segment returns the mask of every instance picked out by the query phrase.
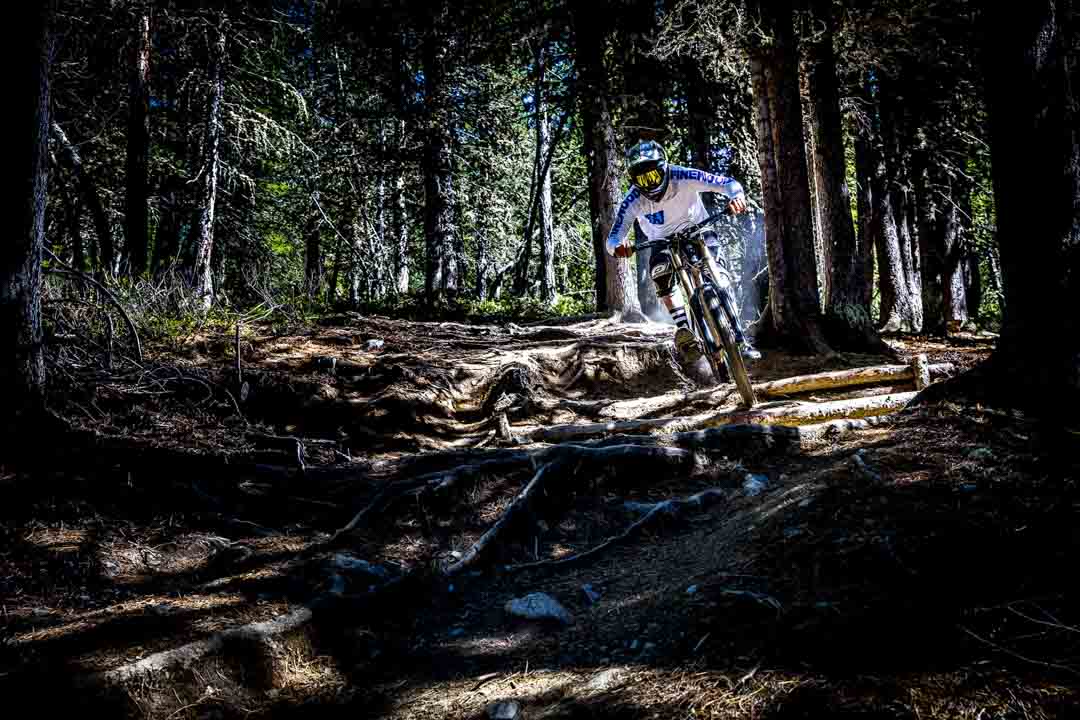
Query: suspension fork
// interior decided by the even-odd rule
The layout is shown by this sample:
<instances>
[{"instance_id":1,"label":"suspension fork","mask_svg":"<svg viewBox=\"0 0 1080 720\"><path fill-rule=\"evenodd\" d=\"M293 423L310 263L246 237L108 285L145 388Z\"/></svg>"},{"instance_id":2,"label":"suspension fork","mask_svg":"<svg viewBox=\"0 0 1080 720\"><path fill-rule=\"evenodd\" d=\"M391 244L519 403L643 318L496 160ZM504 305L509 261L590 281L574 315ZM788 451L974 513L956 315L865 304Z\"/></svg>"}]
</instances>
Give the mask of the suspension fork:
<instances>
[{"instance_id":1,"label":"suspension fork","mask_svg":"<svg viewBox=\"0 0 1080 720\"><path fill-rule=\"evenodd\" d=\"M687 267L682 258L681 252L676 251L671 253L673 267L677 275L687 306L688 313L692 320L695 331L701 341L707 346L707 340L712 336L705 318L701 316L701 312L695 312L695 308L703 309L703 298L699 297L701 293L702 285L699 269Z\"/></svg>"},{"instance_id":2,"label":"suspension fork","mask_svg":"<svg viewBox=\"0 0 1080 720\"><path fill-rule=\"evenodd\" d=\"M731 286L725 275L723 275L703 239L699 235L697 242L705 260L711 277L719 295L720 300L730 320L731 329L737 342L743 342L743 336L739 326L731 294Z\"/></svg>"}]
</instances>

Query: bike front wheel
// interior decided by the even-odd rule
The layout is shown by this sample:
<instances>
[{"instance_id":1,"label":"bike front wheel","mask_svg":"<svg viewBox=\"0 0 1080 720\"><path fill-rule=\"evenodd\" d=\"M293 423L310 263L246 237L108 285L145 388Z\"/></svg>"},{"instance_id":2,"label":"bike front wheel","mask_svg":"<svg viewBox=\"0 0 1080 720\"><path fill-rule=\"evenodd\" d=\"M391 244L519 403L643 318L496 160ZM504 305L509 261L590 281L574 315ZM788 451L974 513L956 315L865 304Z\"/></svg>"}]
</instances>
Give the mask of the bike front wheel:
<instances>
[{"instance_id":1,"label":"bike front wheel","mask_svg":"<svg viewBox=\"0 0 1080 720\"><path fill-rule=\"evenodd\" d=\"M733 320L729 318L719 295L719 291L711 284L702 288L703 296L703 314L712 336L718 340L720 347L712 354L720 356L722 350L722 359L718 357L714 359L713 363L724 362L742 400L742 406L750 410L756 403L756 397L740 349L735 341L732 326Z\"/></svg>"}]
</instances>

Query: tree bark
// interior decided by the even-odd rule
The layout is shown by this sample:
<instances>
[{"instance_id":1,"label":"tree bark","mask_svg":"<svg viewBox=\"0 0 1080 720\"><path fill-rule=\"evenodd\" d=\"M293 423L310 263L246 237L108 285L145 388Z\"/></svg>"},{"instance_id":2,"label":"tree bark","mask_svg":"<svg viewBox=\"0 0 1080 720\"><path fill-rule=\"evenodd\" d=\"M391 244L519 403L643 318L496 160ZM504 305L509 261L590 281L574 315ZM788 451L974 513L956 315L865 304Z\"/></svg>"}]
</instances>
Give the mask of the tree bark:
<instances>
[{"instance_id":1,"label":"tree bark","mask_svg":"<svg viewBox=\"0 0 1080 720\"><path fill-rule=\"evenodd\" d=\"M150 145L149 126L149 81L151 46L149 8L143 5L136 16L129 95L126 170L125 236L129 272L132 277L138 277L146 273L149 249L148 228L148 207L149 187L148 168Z\"/></svg>"},{"instance_id":2,"label":"tree bark","mask_svg":"<svg viewBox=\"0 0 1080 720\"><path fill-rule=\"evenodd\" d=\"M879 325L882 332L914 332L915 328L910 294L901 254L900 242L891 205L892 193L888 192L884 160L878 155L872 193L874 201L873 232L877 244L876 251L880 293Z\"/></svg>"},{"instance_id":3,"label":"tree bark","mask_svg":"<svg viewBox=\"0 0 1080 720\"><path fill-rule=\"evenodd\" d=\"M404 193L404 173L400 166L395 169L392 196L393 216L392 223L394 250L394 256L395 288L398 295L404 295L408 293L410 285L410 276L408 252L408 231L406 223L406 211Z\"/></svg>"},{"instance_id":4,"label":"tree bark","mask_svg":"<svg viewBox=\"0 0 1080 720\"><path fill-rule=\"evenodd\" d=\"M785 265L783 236L784 230L781 218L774 144L773 123L766 78L767 51L755 43L751 46L750 65L753 93L755 100L755 125L757 133L758 160L761 171L764 205L764 219L769 281L769 308L773 328L784 327L787 321L788 305L786 288L784 279L787 273Z\"/></svg>"},{"instance_id":5,"label":"tree bark","mask_svg":"<svg viewBox=\"0 0 1080 720\"><path fill-rule=\"evenodd\" d=\"M456 230L454 222L454 191L452 165L454 117L450 103L450 91L447 75L447 65L454 52L455 41L452 31L446 31L448 13L446 3L441 1L431 11L430 24L425 38L423 55L426 111L428 119L425 158L425 230L427 245L425 288L429 303L443 302L452 298L458 290L458 267L454 244Z\"/></svg>"},{"instance_id":6,"label":"tree bark","mask_svg":"<svg viewBox=\"0 0 1080 720\"><path fill-rule=\"evenodd\" d=\"M82 234L82 222L83 206L77 194L68 197L67 207L68 211L68 233L71 246L71 265L80 272L87 272L87 261Z\"/></svg>"},{"instance_id":7,"label":"tree bark","mask_svg":"<svg viewBox=\"0 0 1080 720\"><path fill-rule=\"evenodd\" d=\"M945 333L958 332L969 320L964 273L966 254L964 246L963 227L956 196L958 188L962 188L962 181L955 181L950 183L951 190L945 206L941 209L940 216L941 229L939 233L942 243L940 247L941 255L943 329Z\"/></svg>"},{"instance_id":8,"label":"tree bark","mask_svg":"<svg viewBox=\"0 0 1080 720\"><path fill-rule=\"evenodd\" d=\"M888 103L882 89L878 99L876 125L872 158L873 177L871 191L873 204L871 230L875 240L880 297L880 306L878 324L881 332L914 332L918 330L906 266L903 257L903 249L893 204L895 193L889 191L894 177L895 161L891 167L886 157L890 134L896 134L889 126L894 120L888 109Z\"/></svg>"},{"instance_id":9,"label":"tree bark","mask_svg":"<svg viewBox=\"0 0 1080 720\"><path fill-rule=\"evenodd\" d=\"M617 46L623 48L623 57L628 70L624 75L625 88L622 94L622 125L628 130L622 138L624 146L640 139L653 139L663 142L667 126L664 104L667 79L659 72L656 64L644 56L640 48L650 46L655 40L655 3L650 0L636 0L632 10L621 17L621 23L617 30L618 36ZM667 313L663 311L649 270L652 250L646 249L635 254L631 261L636 283L638 304L642 312L651 318L668 319ZM646 238L638 222L633 222L634 242L644 241Z\"/></svg>"},{"instance_id":10,"label":"tree bark","mask_svg":"<svg viewBox=\"0 0 1080 720\"><path fill-rule=\"evenodd\" d=\"M13 118L15 125L14 136L24 139L15 145L12 160L15 187L20 188L16 209L21 223L10 239L0 245L0 336L6 337L9 349L0 356L0 386L5 387L4 420L8 431L21 429L22 422L43 408L45 373L42 348L41 305L41 266L48 184L48 138L50 123L51 24L55 0L50 0L24 10L25 28L16 35L20 45L17 54L27 65L15 73L15 92L11 95L16 109Z\"/></svg>"},{"instance_id":11,"label":"tree bark","mask_svg":"<svg viewBox=\"0 0 1080 720\"><path fill-rule=\"evenodd\" d=\"M706 170L710 168L710 139L713 116L709 100L705 95L705 81L700 65L700 59L689 55L683 58L682 67L686 91L687 129L689 137L692 166Z\"/></svg>"},{"instance_id":12,"label":"tree bark","mask_svg":"<svg viewBox=\"0 0 1080 720\"><path fill-rule=\"evenodd\" d=\"M783 227L780 240L783 247L783 274L773 271L771 266L774 253L770 250L770 293L781 284L785 287L781 297L771 302L774 328L781 340L794 347L817 353L831 353L820 324L821 310L817 282L817 267L805 148L792 8L790 1L771 3L749 0L752 13L775 38L775 49L769 53L753 52L764 65L765 87L771 99L769 107L776 159L775 177L777 182L776 191L766 194L766 201L771 197L780 204L766 207L766 214L777 213ZM763 183L769 182L769 173L763 172ZM767 240L771 244L777 242L770 233ZM786 306L776 313L781 302Z\"/></svg>"},{"instance_id":13,"label":"tree bark","mask_svg":"<svg viewBox=\"0 0 1080 720\"><path fill-rule=\"evenodd\" d=\"M983 57L987 87L993 181L1005 297L1004 324L991 364L1001 381L983 386L1021 406L1046 409L1061 425L1076 427L1075 404L1080 398L1080 315L1075 311L1080 289L1080 69L1080 10L1074 0L1042 0L1007 10L997 5L988 10ZM1025 193L1015 193L1015 180L1025 178ZM1030 197L1039 198L1042 210L1031 212Z\"/></svg>"},{"instance_id":14,"label":"tree bark","mask_svg":"<svg viewBox=\"0 0 1080 720\"><path fill-rule=\"evenodd\" d=\"M313 203L317 201L318 193L315 192L309 213L305 234L305 289L308 300L312 302L316 301L321 297L323 290L324 267L321 249L320 227L321 223L321 213Z\"/></svg>"},{"instance_id":15,"label":"tree bark","mask_svg":"<svg viewBox=\"0 0 1080 720\"><path fill-rule=\"evenodd\" d=\"M965 303L968 313L969 322L979 323L983 289L979 258L974 245L972 234L972 205L971 201L972 187L966 186L960 200L961 245L963 256L963 270L965 294Z\"/></svg>"},{"instance_id":16,"label":"tree bark","mask_svg":"<svg viewBox=\"0 0 1080 720\"><path fill-rule=\"evenodd\" d=\"M872 305L874 274L874 250L876 243L874 232L876 226L873 215L874 203L873 186L875 170L874 138L872 130L872 109L860 117L854 143L857 189L858 243L864 275L861 290L861 302L868 312L872 314ZM868 78L864 74L857 92L865 107L872 108Z\"/></svg>"},{"instance_id":17,"label":"tree bark","mask_svg":"<svg viewBox=\"0 0 1080 720\"><path fill-rule=\"evenodd\" d=\"M543 42L537 51L537 79L534 98L536 104L537 156L539 161L537 170L540 174L538 186L539 198L539 219L541 262L541 281L540 296L543 303L550 306L554 304L556 295L555 280L555 259L551 166L547 161L550 143L550 120L547 110L547 100L544 93L544 85L547 49Z\"/></svg>"},{"instance_id":18,"label":"tree bark","mask_svg":"<svg viewBox=\"0 0 1080 720\"><path fill-rule=\"evenodd\" d=\"M914 204L909 189L912 185L910 149L911 142L910 123L902 106L903 100L895 96L895 92L905 87L902 80L892 82L883 79L879 105L882 116L881 131L887 183L884 189L891 195L890 205L899 251L901 283L896 286L900 304L905 314L903 330L917 333L923 329L923 309L921 271L921 260L912 223Z\"/></svg>"},{"instance_id":19,"label":"tree bark","mask_svg":"<svg viewBox=\"0 0 1080 720\"><path fill-rule=\"evenodd\" d=\"M381 298L387 290L385 279L385 272L387 265L383 260L387 253L388 245L388 232L387 185L388 174L386 169L388 164L385 160L388 155L388 144L385 120L379 120L379 156L382 160L379 164L375 192L375 241L381 256L375 259L379 268L378 293ZM395 278L392 284L396 290L396 271Z\"/></svg>"},{"instance_id":20,"label":"tree bark","mask_svg":"<svg viewBox=\"0 0 1080 720\"><path fill-rule=\"evenodd\" d=\"M827 290L826 311L832 342L852 349L881 344L873 327L866 285L866 256L859 244L851 214L851 200L846 178L845 152L833 40L833 21L830 2L826 0L813 0L813 14L816 28L821 28L821 36L808 47L806 64L813 119L815 157L822 238L830 279Z\"/></svg>"},{"instance_id":21,"label":"tree bark","mask_svg":"<svg viewBox=\"0 0 1080 720\"><path fill-rule=\"evenodd\" d=\"M219 145L222 127L222 105L224 93L224 66L226 53L226 16L222 10L211 51L211 63L209 71L208 103L204 135L203 164L200 172L195 233L194 264L194 288L200 307L208 310L214 302L214 291L212 269L215 211L219 165Z\"/></svg>"},{"instance_id":22,"label":"tree bark","mask_svg":"<svg viewBox=\"0 0 1080 720\"><path fill-rule=\"evenodd\" d=\"M603 56L609 33L606 29L598 33L593 22L595 8L587 9L579 5L573 5L576 45L576 59L583 87L579 97L588 167L590 210L593 247L596 266L596 306L599 311L626 312L639 309L634 273L626 259L611 257L605 247L617 207L621 200L618 181L621 174L608 100L607 74L604 67ZM594 17L607 17L602 11Z\"/></svg>"},{"instance_id":23,"label":"tree bark","mask_svg":"<svg viewBox=\"0 0 1080 720\"><path fill-rule=\"evenodd\" d=\"M871 314L873 290L874 266L873 250L876 243L874 232L876 226L873 214L874 196L872 191L874 174L873 163L873 150L867 130L863 128L855 138L855 158L857 183L858 247L863 273L860 283L859 303Z\"/></svg>"}]
</instances>

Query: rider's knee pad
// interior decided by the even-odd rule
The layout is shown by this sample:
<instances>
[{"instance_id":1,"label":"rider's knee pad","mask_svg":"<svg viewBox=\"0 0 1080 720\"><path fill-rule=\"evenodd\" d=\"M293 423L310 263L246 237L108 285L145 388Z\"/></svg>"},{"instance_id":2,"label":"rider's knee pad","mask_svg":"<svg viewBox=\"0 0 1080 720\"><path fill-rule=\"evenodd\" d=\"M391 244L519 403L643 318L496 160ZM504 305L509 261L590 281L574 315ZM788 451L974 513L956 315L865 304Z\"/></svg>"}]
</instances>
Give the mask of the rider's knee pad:
<instances>
[{"instance_id":1,"label":"rider's knee pad","mask_svg":"<svg viewBox=\"0 0 1080 720\"><path fill-rule=\"evenodd\" d=\"M654 258L650 265L650 275L656 287L658 297L665 297L673 293L675 282L674 270L671 262L670 257L664 257Z\"/></svg>"}]
</instances>

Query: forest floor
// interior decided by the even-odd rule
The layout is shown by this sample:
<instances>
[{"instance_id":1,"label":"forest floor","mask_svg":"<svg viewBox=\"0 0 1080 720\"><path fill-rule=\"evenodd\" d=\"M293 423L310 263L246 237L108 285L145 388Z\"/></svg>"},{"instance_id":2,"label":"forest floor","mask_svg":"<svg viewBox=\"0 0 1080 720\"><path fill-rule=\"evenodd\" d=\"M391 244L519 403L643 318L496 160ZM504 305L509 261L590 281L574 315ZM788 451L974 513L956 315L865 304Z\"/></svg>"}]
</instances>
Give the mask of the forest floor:
<instances>
[{"instance_id":1,"label":"forest floor","mask_svg":"<svg viewBox=\"0 0 1080 720\"><path fill-rule=\"evenodd\" d=\"M861 429L808 436L792 447L730 442L711 448L670 447L665 435L597 423L694 416L735 407L730 387L705 395L671 358L669 326L595 321L562 325L460 325L341 315L301 332L280 335L261 325L243 328L239 382L233 334L198 334L150 347L141 366L94 377L74 371L58 407L79 441L41 444L39 464L0 467L0 689L8 702L25 695L43 712L96 711L107 717L199 718L264 717L480 718L498 702L517 702L525 718L1049 718L1076 717L1080 709L1080 605L1073 583L1080 564L1080 455L1063 453L1038 424L1018 413L952 404L913 405ZM749 369L755 383L827 371L901 363L919 353L958 372L975 365L992 351L992 337L958 334L948 339L887 338L898 357L844 354L821 359L773 352ZM712 502L661 518L619 544L573 563L519 568L524 563L570 557L622 532L657 503L707 491ZM556 475L512 527L461 572L439 572L469 558L472 547L546 469ZM189 663L103 685L100 676L194 642ZM507 613L507 602L538 591L561 602L567 620L522 620ZM797 400L816 402L911 391L910 381L804 394ZM569 444L543 441L540 430L583 426L591 434L573 440L585 459L552 461ZM287 627L272 640L244 643L220 631L283 619Z\"/></svg>"}]
</instances>

